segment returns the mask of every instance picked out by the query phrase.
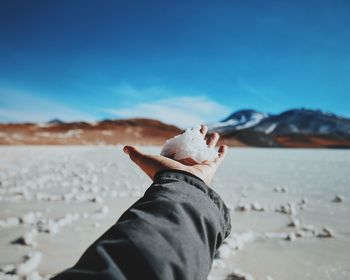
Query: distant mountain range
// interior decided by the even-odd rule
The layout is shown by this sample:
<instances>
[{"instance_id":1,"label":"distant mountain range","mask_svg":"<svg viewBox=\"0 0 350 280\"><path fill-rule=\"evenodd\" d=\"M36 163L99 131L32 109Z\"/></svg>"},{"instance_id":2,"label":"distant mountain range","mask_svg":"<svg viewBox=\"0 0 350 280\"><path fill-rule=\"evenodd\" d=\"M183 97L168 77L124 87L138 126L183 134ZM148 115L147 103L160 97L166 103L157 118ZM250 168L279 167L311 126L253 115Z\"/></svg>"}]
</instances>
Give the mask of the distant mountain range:
<instances>
[{"instance_id":1,"label":"distant mountain range","mask_svg":"<svg viewBox=\"0 0 350 280\"><path fill-rule=\"evenodd\" d=\"M211 131L216 131L220 133L225 140L229 143L230 139L250 146L273 147L315 147L350 148L350 119L345 118L318 110L298 109L286 111L276 115L250 110L241 110L234 113L222 121L215 123L209 125Z\"/></svg>"},{"instance_id":2,"label":"distant mountain range","mask_svg":"<svg viewBox=\"0 0 350 280\"><path fill-rule=\"evenodd\" d=\"M219 132L221 136L220 142L232 146L282 147L339 148L350 148L350 119L317 110L299 109L293 109L276 115L250 110L242 110L235 112L221 121L209 124L210 132ZM181 133L181 129L171 125L163 123L157 120L136 118L137 119L105 120L94 123L82 122L75 122L67 123L58 119L54 119L44 124L25 123L21 124L0 124L0 145L111 145L120 144L161 145L169 138Z\"/></svg>"},{"instance_id":3,"label":"distant mountain range","mask_svg":"<svg viewBox=\"0 0 350 280\"><path fill-rule=\"evenodd\" d=\"M0 124L0 145L110 145L123 144L146 145L161 145L169 138L181 133L181 129L174 126L163 123L157 120L137 118L134 119L106 120L93 123L85 122L74 122L68 123L55 119L43 124L28 123L18 124Z\"/></svg>"}]
</instances>

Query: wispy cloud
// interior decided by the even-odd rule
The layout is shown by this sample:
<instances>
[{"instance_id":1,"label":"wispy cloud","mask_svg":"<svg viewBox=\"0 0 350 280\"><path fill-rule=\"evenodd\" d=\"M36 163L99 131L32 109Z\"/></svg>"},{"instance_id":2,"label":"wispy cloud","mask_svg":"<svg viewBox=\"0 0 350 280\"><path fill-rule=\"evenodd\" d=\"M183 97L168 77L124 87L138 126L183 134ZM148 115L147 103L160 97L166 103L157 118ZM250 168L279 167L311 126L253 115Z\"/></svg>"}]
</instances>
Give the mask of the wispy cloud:
<instances>
[{"instance_id":1,"label":"wispy cloud","mask_svg":"<svg viewBox=\"0 0 350 280\"><path fill-rule=\"evenodd\" d=\"M163 96L163 97L169 95L174 94L174 91L170 91L167 89L163 87L155 86L144 88L137 88L127 83L122 84L115 87L109 88L110 91L118 95L118 96L122 96L128 98L138 98L138 99L143 97L152 98Z\"/></svg>"},{"instance_id":2,"label":"wispy cloud","mask_svg":"<svg viewBox=\"0 0 350 280\"><path fill-rule=\"evenodd\" d=\"M252 95L255 99L259 100L265 104L269 106L274 105L272 106L277 106L282 103L280 99L280 96L284 96L282 92L273 87L260 87L253 85L250 83L241 83L239 87L239 90L244 93ZM277 101L278 98L278 103Z\"/></svg>"},{"instance_id":3,"label":"wispy cloud","mask_svg":"<svg viewBox=\"0 0 350 280\"><path fill-rule=\"evenodd\" d=\"M71 121L84 120L91 121L95 118L89 114L80 111L66 106L62 104L36 96L30 93L8 90L0 90L0 122L45 122L54 118L58 118L64 121Z\"/></svg>"},{"instance_id":4,"label":"wispy cloud","mask_svg":"<svg viewBox=\"0 0 350 280\"><path fill-rule=\"evenodd\" d=\"M160 100L138 103L132 106L128 107L112 109L106 109L105 111L118 117L126 118L135 117L140 117L158 119L167 123L176 125L182 128L192 126L196 124L213 122L221 119L230 112L229 108L205 96L180 96L176 97L166 98Z\"/></svg>"},{"instance_id":5,"label":"wispy cloud","mask_svg":"<svg viewBox=\"0 0 350 280\"><path fill-rule=\"evenodd\" d=\"M161 87L152 87L143 89L139 89L126 85L115 89L118 96L128 100L128 102L122 103L118 106L101 110L111 116L121 118L131 118L138 117L158 119L164 122L184 128L197 124L214 122L223 118L232 111L224 105L219 103L203 94L201 96L198 92L188 91L186 93L174 91ZM53 101L28 92L24 92L0 89L0 122L45 122L54 118L58 118L64 121L76 121L81 120L92 121L96 119L94 115L84 112L61 103Z\"/></svg>"}]
</instances>

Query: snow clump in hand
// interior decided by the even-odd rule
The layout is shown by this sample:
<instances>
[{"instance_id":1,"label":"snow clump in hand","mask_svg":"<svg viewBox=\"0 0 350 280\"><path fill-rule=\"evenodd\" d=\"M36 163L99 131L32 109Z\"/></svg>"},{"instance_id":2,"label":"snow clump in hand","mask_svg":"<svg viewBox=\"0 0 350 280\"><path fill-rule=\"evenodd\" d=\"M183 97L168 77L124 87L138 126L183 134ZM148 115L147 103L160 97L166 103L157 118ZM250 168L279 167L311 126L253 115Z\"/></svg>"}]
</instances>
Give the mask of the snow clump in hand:
<instances>
[{"instance_id":1,"label":"snow clump in hand","mask_svg":"<svg viewBox=\"0 0 350 280\"><path fill-rule=\"evenodd\" d=\"M219 155L215 148L209 148L203 136L200 132L201 125L195 127L186 129L185 132L172 138L167 140L163 146L161 152L162 156L170 157L176 160L180 160L188 158L191 158L198 163L201 163L206 160L211 161L215 159Z\"/></svg>"}]
</instances>

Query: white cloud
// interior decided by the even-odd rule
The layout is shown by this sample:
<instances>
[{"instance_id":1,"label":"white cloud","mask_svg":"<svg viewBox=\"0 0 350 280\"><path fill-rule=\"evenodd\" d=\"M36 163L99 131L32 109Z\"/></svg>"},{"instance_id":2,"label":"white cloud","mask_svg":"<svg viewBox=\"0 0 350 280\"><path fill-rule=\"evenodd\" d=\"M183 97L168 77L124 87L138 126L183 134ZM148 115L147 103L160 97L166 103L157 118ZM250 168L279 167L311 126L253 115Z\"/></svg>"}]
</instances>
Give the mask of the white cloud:
<instances>
[{"instance_id":1,"label":"white cloud","mask_svg":"<svg viewBox=\"0 0 350 280\"><path fill-rule=\"evenodd\" d=\"M197 92L188 92L184 95L179 92L170 91L165 88L159 87L148 88L140 90L127 85L117 88L119 95L129 96L129 101L134 102L134 105L115 108L111 108L102 110L119 118L132 118L137 117L157 119L170 124L183 128L189 127L197 124L215 122L223 118L230 113L230 109L223 105L205 96L201 95ZM95 119L93 115L77 110L56 102L31 94L32 93L0 89L0 122L45 122L54 118L58 118L64 121L92 121ZM135 100L148 100L150 99L155 101L135 102Z\"/></svg>"},{"instance_id":2,"label":"white cloud","mask_svg":"<svg viewBox=\"0 0 350 280\"><path fill-rule=\"evenodd\" d=\"M0 121L5 122L45 122L54 118L58 118L64 121L76 121L81 120L92 121L94 120L93 116L80 111L52 101L47 100L47 99L35 96L31 94L22 92L5 90L0 90Z\"/></svg>"},{"instance_id":3,"label":"white cloud","mask_svg":"<svg viewBox=\"0 0 350 280\"><path fill-rule=\"evenodd\" d=\"M123 96L124 97L134 99L132 98L137 98L139 99L143 97L152 98L156 98L162 96L166 96L170 94L174 94L173 90L171 92L165 88L156 86L144 88L144 89L135 88L135 87L130 85L130 84L125 83L115 87L108 89L119 96Z\"/></svg>"},{"instance_id":4,"label":"white cloud","mask_svg":"<svg viewBox=\"0 0 350 280\"><path fill-rule=\"evenodd\" d=\"M197 124L213 122L221 119L231 112L229 108L204 96L178 96L180 97L167 98L155 101L139 103L129 107L125 108L107 109L106 112L124 118L139 117L157 119L169 124L173 124L182 128L190 127Z\"/></svg>"}]
</instances>

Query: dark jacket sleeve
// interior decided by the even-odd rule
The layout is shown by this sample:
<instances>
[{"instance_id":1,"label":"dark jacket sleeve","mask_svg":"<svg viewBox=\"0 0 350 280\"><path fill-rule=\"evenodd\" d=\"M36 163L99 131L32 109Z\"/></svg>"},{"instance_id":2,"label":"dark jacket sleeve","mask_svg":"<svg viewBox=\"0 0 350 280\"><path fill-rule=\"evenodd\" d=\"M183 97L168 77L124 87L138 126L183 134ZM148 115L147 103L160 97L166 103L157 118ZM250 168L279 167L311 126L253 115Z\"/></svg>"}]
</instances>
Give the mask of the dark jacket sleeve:
<instances>
[{"instance_id":1,"label":"dark jacket sleeve","mask_svg":"<svg viewBox=\"0 0 350 280\"><path fill-rule=\"evenodd\" d=\"M230 232L230 221L229 212L222 199L199 178L187 172L175 170L163 170L156 174L154 182L141 198L126 211L114 225L87 249L75 266L57 275L54 279L75 279L80 280L91 279L206 279L210 271L214 255L223 240Z\"/></svg>"}]
</instances>

